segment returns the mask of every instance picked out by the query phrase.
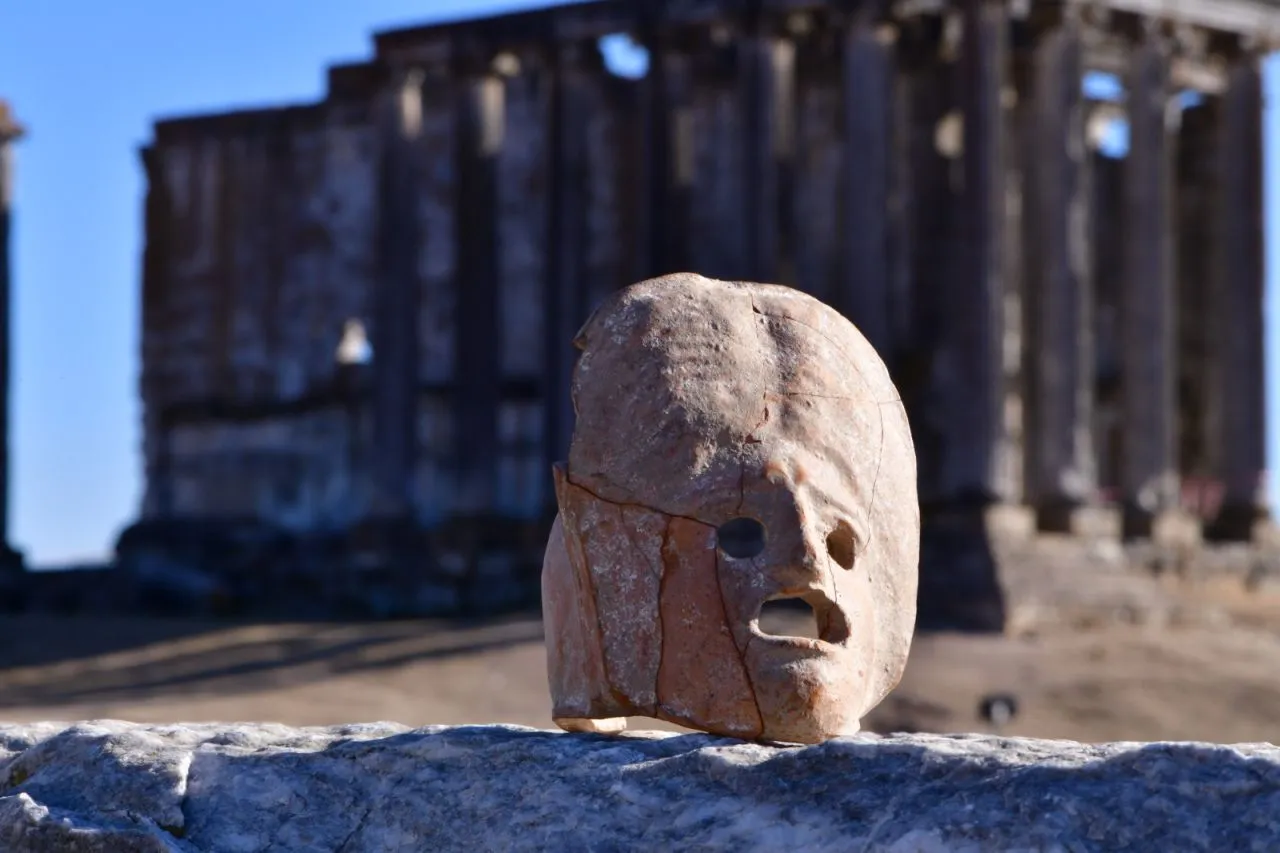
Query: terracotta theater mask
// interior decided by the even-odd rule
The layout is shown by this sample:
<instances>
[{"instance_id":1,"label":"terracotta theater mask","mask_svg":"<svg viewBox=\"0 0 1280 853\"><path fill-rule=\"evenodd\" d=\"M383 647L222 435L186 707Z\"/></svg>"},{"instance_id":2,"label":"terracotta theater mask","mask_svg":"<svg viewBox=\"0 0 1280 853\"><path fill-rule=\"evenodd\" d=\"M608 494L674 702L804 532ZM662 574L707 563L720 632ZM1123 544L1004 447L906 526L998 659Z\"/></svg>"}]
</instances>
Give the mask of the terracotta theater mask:
<instances>
[{"instance_id":1,"label":"terracotta theater mask","mask_svg":"<svg viewBox=\"0 0 1280 853\"><path fill-rule=\"evenodd\" d=\"M559 511L546 548L542 584L553 719L570 731L618 731L628 716L649 716L724 736L809 744L858 731L860 719L898 683L906 662L915 620L920 527L914 450L904 409L884 364L864 337L839 313L808 295L780 286L714 281L690 273L638 283L613 295L589 320L574 343L581 351L572 381L577 420L568 459L554 470ZM818 639L765 634L758 621L765 601L802 598L817 616Z\"/></svg>"}]
</instances>

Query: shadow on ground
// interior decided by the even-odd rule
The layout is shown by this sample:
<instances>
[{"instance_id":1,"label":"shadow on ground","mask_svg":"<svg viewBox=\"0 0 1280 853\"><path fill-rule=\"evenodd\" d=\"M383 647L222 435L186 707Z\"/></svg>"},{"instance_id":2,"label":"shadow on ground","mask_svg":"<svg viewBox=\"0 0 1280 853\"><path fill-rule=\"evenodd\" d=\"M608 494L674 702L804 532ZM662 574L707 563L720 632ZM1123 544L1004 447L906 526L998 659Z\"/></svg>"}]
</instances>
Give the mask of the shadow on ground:
<instances>
[{"instance_id":1,"label":"shadow on ground","mask_svg":"<svg viewBox=\"0 0 1280 853\"><path fill-rule=\"evenodd\" d=\"M543 642L540 621L521 616L488 621L413 621L352 624L234 624L198 621L113 618L10 616L0 624L0 708L126 699L163 693L222 694L232 685L238 691L289 686L348 674Z\"/></svg>"}]
</instances>

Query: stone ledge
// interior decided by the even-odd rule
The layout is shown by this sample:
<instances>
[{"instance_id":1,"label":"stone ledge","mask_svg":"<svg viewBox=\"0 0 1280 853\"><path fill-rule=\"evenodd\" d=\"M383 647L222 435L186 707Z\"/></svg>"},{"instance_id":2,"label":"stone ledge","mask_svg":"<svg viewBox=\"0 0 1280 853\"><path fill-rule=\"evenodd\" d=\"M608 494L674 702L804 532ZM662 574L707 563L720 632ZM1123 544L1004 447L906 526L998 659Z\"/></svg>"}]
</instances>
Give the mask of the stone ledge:
<instances>
[{"instance_id":1,"label":"stone ledge","mask_svg":"<svg viewBox=\"0 0 1280 853\"><path fill-rule=\"evenodd\" d=\"M0 726L0 849L7 851L155 852L358 851L600 850L869 851L924 853L1053 850L1280 850L1280 748L1269 745L1149 744L1121 743L1100 745L968 735L859 736L810 747L763 746L708 736L648 733L613 736L573 735L506 726L436 727L414 730L390 724L298 729L272 725L142 726L110 721L76 725Z\"/></svg>"}]
</instances>

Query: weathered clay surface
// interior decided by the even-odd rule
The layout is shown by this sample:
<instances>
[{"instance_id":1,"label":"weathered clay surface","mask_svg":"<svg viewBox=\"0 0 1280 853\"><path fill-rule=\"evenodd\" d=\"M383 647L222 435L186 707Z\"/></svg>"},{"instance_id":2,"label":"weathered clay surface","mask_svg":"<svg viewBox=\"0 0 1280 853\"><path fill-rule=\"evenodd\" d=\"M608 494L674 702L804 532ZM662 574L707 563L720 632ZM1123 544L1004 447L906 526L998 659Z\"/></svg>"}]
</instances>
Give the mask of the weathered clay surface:
<instances>
[{"instance_id":1,"label":"weathered clay surface","mask_svg":"<svg viewBox=\"0 0 1280 853\"><path fill-rule=\"evenodd\" d=\"M581 331L573 388L577 423L567 463L556 471L560 516L548 542L543 583L553 715L557 720L647 715L728 736L807 743L857 731L860 719L896 685L904 667L914 626L920 530L914 451L905 411L884 364L864 337L836 311L804 293L780 286L717 281L682 273L633 285L604 303ZM763 634L757 619L765 601L801 597L817 617L818 639ZM764 527L763 551L735 555L720 542L718 528L735 519L753 519Z\"/></svg>"},{"instance_id":2,"label":"weathered clay surface","mask_svg":"<svg viewBox=\"0 0 1280 853\"><path fill-rule=\"evenodd\" d=\"M49 725L0 727L0 848L9 853L194 853L468 851L700 850L705 851L893 851L897 853L1001 853L1005 851L1272 851L1280 848L1280 749L1272 745L1138 744L1099 745L972 736L857 736L808 747L770 747L704 735L630 734L612 737L573 735L513 727L436 727L412 731L390 724L297 730L273 725L143 727L103 721L65 729Z\"/></svg>"}]
</instances>

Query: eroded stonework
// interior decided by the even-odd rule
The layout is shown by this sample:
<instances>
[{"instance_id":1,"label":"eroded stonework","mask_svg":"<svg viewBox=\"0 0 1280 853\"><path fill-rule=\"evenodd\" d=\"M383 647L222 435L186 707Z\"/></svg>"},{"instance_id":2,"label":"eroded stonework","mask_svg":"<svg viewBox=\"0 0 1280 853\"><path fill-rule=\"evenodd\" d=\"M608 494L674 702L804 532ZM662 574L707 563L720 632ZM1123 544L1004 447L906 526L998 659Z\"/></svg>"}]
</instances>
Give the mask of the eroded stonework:
<instances>
[{"instance_id":1,"label":"eroded stonework","mask_svg":"<svg viewBox=\"0 0 1280 853\"><path fill-rule=\"evenodd\" d=\"M715 281L688 273L634 284L602 305L581 331L572 391L577 421L568 461L555 470L559 514L548 543L542 576L553 718L567 730L616 728L619 716L651 716L726 736L789 742L815 742L857 731L860 719L897 684L906 661L915 619L920 527L914 451L904 409L882 359L846 318L812 297L782 286ZM761 631L758 614L766 601L799 597L813 609L819 638L772 636Z\"/></svg>"}]
</instances>

